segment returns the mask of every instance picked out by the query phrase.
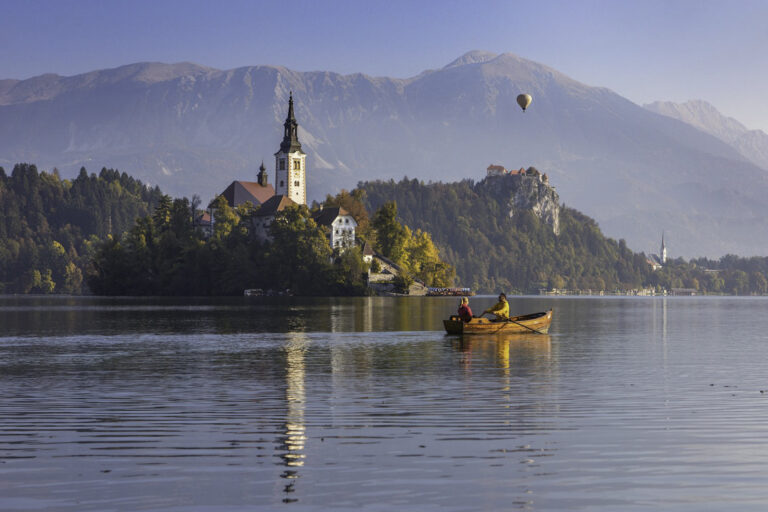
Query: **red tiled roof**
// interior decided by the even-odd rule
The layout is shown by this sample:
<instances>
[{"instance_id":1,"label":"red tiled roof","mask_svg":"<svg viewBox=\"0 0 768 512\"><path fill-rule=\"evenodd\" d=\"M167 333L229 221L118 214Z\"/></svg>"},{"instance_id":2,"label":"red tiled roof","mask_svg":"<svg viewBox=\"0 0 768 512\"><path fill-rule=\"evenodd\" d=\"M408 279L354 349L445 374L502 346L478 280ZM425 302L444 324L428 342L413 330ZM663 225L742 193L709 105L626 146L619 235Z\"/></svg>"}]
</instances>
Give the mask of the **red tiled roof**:
<instances>
[{"instance_id":1,"label":"red tiled roof","mask_svg":"<svg viewBox=\"0 0 768 512\"><path fill-rule=\"evenodd\" d=\"M285 195L274 195L262 204L260 208L256 211L255 216L260 217L273 215L283 210L287 207L298 204Z\"/></svg>"},{"instance_id":2,"label":"red tiled roof","mask_svg":"<svg viewBox=\"0 0 768 512\"><path fill-rule=\"evenodd\" d=\"M209 213L208 212L204 212L197 216L196 220L198 224L203 225L207 225L211 223L211 217Z\"/></svg>"},{"instance_id":3,"label":"red tiled roof","mask_svg":"<svg viewBox=\"0 0 768 512\"><path fill-rule=\"evenodd\" d=\"M261 186L258 182L233 181L225 190L222 194L225 198L231 207L236 207L246 202L250 202L255 206L259 206L275 195L275 191L272 185Z\"/></svg>"}]
</instances>

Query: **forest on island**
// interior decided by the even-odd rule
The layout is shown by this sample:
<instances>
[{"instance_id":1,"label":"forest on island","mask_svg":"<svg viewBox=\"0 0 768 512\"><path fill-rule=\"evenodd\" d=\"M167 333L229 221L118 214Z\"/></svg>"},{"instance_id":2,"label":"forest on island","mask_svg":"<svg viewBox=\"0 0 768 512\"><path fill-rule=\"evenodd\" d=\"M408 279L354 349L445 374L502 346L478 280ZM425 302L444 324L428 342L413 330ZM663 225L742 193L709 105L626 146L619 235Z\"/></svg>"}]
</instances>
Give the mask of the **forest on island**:
<instances>
[{"instance_id":1,"label":"forest on island","mask_svg":"<svg viewBox=\"0 0 768 512\"><path fill-rule=\"evenodd\" d=\"M194 225L189 202L186 198L172 200L163 195L153 213L140 218L122 237L110 237L97 248L88 282L94 293L106 295L242 295L245 288L299 295L365 295L368 291L367 280L368 264L364 262L360 243L342 250L330 248L328 227L316 224L309 208L303 205L291 206L278 213L269 227L270 241L260 242L254 234L254 217L259 209L248 203L232 209L221 195L211 204L216 220L210 238ZM368 240L384 254L390 249L378 243L398 236L396 246L409 253L409 258L392 258L402 265L401 287L407 288L410 279L420 279L431 285L445 285L453 276L439 257L427 234L414 236L391 215L383 217L388 207L383 207L369 223L367 212L358 200L345 193L326 199L324 206L347 206L360 223L359 238ZM440 280L447 272L447 281Z\"/></svg>"}]
</instances>

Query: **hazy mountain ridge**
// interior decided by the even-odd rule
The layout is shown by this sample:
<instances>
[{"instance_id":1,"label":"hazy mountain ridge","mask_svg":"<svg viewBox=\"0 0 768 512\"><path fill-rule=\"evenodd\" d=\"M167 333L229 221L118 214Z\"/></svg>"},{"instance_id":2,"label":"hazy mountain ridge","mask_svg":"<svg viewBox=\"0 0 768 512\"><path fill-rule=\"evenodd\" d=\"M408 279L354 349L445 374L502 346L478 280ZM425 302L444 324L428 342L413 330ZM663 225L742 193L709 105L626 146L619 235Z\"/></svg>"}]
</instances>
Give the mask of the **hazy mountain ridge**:
<instances>
[{"instance_id":1,"label":"hazy mountain ridge","mask_svg":"<svg viewBox=\"0 0 768 512\"><path fill-rule=\"evenodd\" d=\"M721 114L714 106L703 100L691 100L681 104L680 103L657 101L643 106L649 110L684 122L716 137L734 147L741 155L762 168L768 170L768 134L760 130L751 130L735 119Z\"/></svg>"},{"instance_id":2,"label":"hazy mountain ridge","mask_svg":"<svg viewBox=\"0 0 768 512\"><path fill-rule=\"evenodd\" d=\"M173 194L199 194L206 201L235 179L254 179L261 159L273 173L273 156L281 139L289 91L293 90L302 145L308 156L309 195L312 199L363 180L407 176L428 180L482 179L489 163L502 164L509 168L534 166L547 173L565 202L596 218L607 235L625 238L634 250L655 250L662 230L666 230L671 255L765 254L768 229L760 220L767 214L768 181L765 173L724 142L685 123L644 109L607 89L584 85L546 66L513 55L470 52L446 66L405 79L325 72L299 72L276 66L252 66L223 71L187 63L175 64L141 63L69 77L49 75L18 81L0 80L0 164L9 168L18 161L36 162L40 168L59 167L66 177L84 165L93 173L103 166L118 168ZM532 93L534 100L528 112L522 113L514 101L520 92Z\"/></svg>"}]
</instances>

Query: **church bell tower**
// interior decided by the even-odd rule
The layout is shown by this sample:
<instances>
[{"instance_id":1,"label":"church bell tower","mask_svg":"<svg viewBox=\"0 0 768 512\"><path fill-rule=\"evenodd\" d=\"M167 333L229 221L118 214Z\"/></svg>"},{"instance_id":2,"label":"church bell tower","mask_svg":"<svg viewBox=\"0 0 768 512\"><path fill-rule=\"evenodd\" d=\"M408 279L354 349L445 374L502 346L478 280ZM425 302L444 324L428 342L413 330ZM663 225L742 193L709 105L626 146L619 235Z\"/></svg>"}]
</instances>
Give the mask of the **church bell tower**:
<instances>
[{"instance_id":1,"label":"church bell tower","mask_svg":"<svg viewBox=\"0 0 768 512\"><path fill-rule=\"evenodd\" d=\"M306 193L306 154L302 151L298 136L298 124L295 118L292 94L291 92L289 98L288 114L284 124L284 136L279 151L275 153L276 163L276 176L275 191L276 195L285 195L298 204L307 204Z\"/></svg>"}]
</instances>

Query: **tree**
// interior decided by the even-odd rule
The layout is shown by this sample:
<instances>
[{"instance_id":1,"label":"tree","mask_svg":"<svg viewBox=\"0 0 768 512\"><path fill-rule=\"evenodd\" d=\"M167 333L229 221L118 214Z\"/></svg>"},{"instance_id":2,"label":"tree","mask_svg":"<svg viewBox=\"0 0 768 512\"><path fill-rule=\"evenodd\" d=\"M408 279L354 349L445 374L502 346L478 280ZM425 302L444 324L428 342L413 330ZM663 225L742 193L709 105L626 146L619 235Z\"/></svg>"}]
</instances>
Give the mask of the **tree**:
<instances>
[{"instance_id":1,"label":"tree","mask_svg":"<svg viewBox=\"0 0 768 512\"><path fill-rule=\"evenodd\" d=\"M331 269L331 251L326 234L313 220L306 206L298 205L288 207L277 214L270 226L270 235L272 239L268 249L269 267L275 278L277 286L282 289L288 289L297 294L312 295L324 294L328 292L326 279Z\"/></svg>"},{"instance_id":2,"label":"tree","mask_svg":"<svg viewBox=\"0 0 768 512\"><path fill-rule=\"evenodd\" d=\"M71 260L65 267L64 278L64 283L62 289L63 293L79 294L81 291L83 280L83 275L81 269L77 267Z\"/></svg>"},{"instance_id":3,"label":"tree","mask_svg":"<svg viewBox=\"0 0 768 512\"><path fill-rule=\"evenodd\" d=\"M758 271L753 271L750 275L750 288L753 293L760 295L764 295L768 290L768 281L765 276L765 275Z\"/></svg>"},{"instance_id":4,"label":"tree","mask_svg":"<svg viewBox=\"0 0 768 512\"><path fill-rule=\"evenodd\" d=\"M439 287L452 286L455 272L451 266L441 260L437 249L428 232L418 230L406 239L405 250L408 256L409 271L417 279L423 282L428 286ZM405 227L406 234L410 234L410 230Z\"/></svg>"},{"instance_id":5,"label":"tree","mask_svg":"<svg viewBox=\"0 0 768 512\"><path fill-rule=\"evenodd\" d=\"M167 195L162 195L159 203L155 209L152 218L156 227L161 231L168 229L170 224L171 216L172 199Z\"/></svg>"},{"instance_id":6,"label":"tree","mask_svg":"<svg viewBox=\"0 0 768 512\"><path fill-rule=\"evenodd\" d=\"M399 265L404 265L406 262L405 244L407 239L407 234L405 229L397 220L397 205L395 201L390 201L383 204L379 210L375 213L372 225L376 229L377 245L377 249L385 257L390 259Z\"/></svg>"}]
</instances>

